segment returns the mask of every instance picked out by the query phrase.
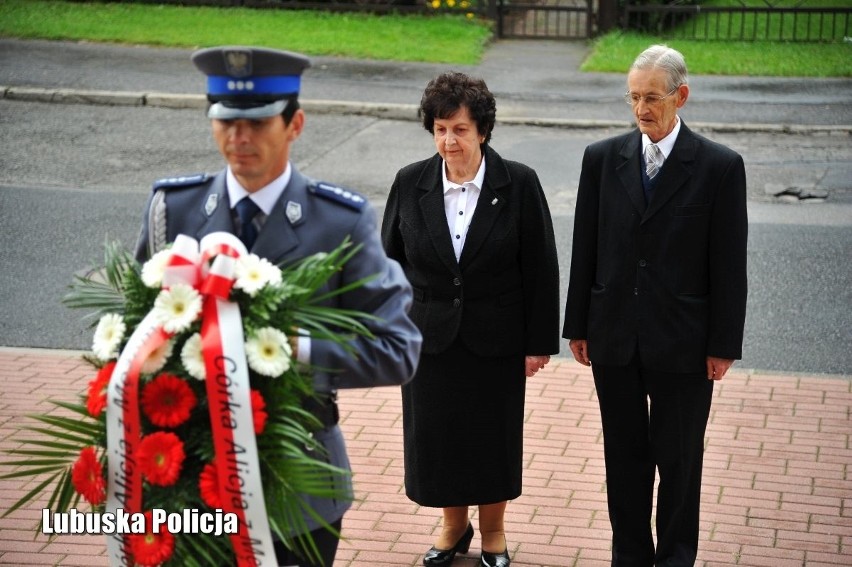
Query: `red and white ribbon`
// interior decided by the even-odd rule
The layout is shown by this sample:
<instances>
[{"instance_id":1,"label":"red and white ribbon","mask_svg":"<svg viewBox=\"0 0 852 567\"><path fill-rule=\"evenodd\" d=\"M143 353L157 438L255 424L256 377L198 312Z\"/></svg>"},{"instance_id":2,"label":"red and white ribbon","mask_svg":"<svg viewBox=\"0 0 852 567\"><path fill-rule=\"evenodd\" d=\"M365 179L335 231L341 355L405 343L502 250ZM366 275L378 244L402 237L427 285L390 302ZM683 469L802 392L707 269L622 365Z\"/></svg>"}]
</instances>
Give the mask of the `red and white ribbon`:
<instances>
[{"instance_id":1,"label":"red and white ribbon","mask_svg":"<svg viewBox=\"0 0 852 567\"><path fill-rule=\"evenodd\" d=\"M230 535L238 567L277 565L265 505L251 408L249 379L245 353L242 321L238 305L228 300L233 281L236 258L247 253L244 244L231 233L218 232L204 237L200 244L191 237L179 234L172 248L172 254L163 278L164 289L180 282L194 287L205 297L202 312L202 349L206 371L206 385L222 506L225 513L235 513L239 520L239 533ZM141 471L134 457L141 436L138 399L138 382L142 366L149 355L171 338L149 312L137 327L118 359L108 390L107 422L108 488L106 511L114 513L119 507L128 513L143 511ZM121 534L108 537L107 548L111 565L131 565L129 549Z\"/></svg>"}]
</instances>

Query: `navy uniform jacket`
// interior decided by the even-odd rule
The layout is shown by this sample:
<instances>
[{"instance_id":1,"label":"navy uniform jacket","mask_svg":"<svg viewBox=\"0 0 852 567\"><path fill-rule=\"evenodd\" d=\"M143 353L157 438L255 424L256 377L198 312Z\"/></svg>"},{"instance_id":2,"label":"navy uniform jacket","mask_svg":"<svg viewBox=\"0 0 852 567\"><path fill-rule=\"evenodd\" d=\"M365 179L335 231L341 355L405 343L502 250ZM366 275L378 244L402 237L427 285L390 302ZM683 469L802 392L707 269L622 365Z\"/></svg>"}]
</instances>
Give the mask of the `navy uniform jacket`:
<instances>
[{"instance_id":1,"label":"navy uniform jacket","mask_svg":"<svg viewBox=\"0 0 852 567\"><path fill-rule=\"evenodd\" d=\"M536 173L524 164L502 159L490 146L484 146L485 178L460 259L456 259L446 220L441 169L443 161L439 154L399 170L389 195L382 227L382 239L389 256L400 261L414 289L414 303L410 314L423 333L423 353L435 354L444 351L458 338L474 353L480 356L527 355L547 355L559 351L559 290L558 263L553 228L548 206Z\"/></svg>"},{"instance_id":2,"label":"navy uniform jacket","mask_svg":"<svg viewBox=\"0 0 852 567\"><path fill-rule=\"evenodd\" d=\"M651 201L646 206L641 177L641 134L638 130L590 145L583 158L574 223L573 252L563 334L566 339L587 339L591 364L627 365L638 351L643 366L667 373L705 372L707 355L727 359L741 359L747 290L746 257L747 234L746 181L743 159L736 152L694 133L683 124L672 151L658 175Z\"/></svg>"},{"instance_id":3,"label":"navy uniform jacket","mask_svg":"<svg viewBox=\"0 0 852 567\"><path fill-rule=\"evenodd\" d=\"M399 265L385 255L378 234L375 212L361 195L338 191L335 187L309 180L293 167L291 180L260 231L251 252L276 264L289 263L319 252L326 252L337 248L347 236L363 248L327 284L329 288L335 289L369 276L380 275L362 287L333 298L333 306L369 313L378 318L364 322L374 335L374 339L358 338L353 345L357 353L354 357L339 346L328 341L315 340L311 341L311 364L320 368L340 370L336 372L317 372L313 378L318 392L331 392L337 389L404 384L413 376L419 358L421 335L407 315L412 296L411 289ZM226 186L225 170L213 176L203 175L164 182L149 199L136 252L137 259L143 261L182 233L200 240L205 235L218 231L235 232ZM337 425L314 434L328 451L332 465L349 469L344 440ZM329 523L340 519L351 503L344 501L316 500L309 503ZM302 214L292 224L286 214L288 205L293 210L299 206ZM165 230L156 235L154 217L164 215ZM306 517L309 530L319 527L314 519Z\"/></svg>"}]
</instances>

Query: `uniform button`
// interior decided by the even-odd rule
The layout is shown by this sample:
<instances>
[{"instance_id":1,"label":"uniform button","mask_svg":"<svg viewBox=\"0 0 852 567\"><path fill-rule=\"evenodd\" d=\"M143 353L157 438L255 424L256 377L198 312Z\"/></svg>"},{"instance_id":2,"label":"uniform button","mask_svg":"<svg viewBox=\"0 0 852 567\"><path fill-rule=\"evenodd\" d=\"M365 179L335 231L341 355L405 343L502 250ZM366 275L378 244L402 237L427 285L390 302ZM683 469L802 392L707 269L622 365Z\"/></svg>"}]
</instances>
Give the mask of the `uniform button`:
<instances>
[{"instance_id":1,"label":"uniform button","mask_svg":"<svg viewBox=\"0 0 852 567\"><path fill-rule=\"evenodd\" d=\"M453 307L457 307L456 308L460 306L461 302L459 298L455 298L453 301Z\"/></svg>"},{"instance_id":2,"label":"uniform button","mask_svg":"<svg viewBox=\"0 0 852 567\"><path fill-rule=\"evenodd\" d=\"M642 267L646 267L647 264L646 260L642 259L639 262L639 266Z\"/></svg>"},{"instance_id":3,"label":"uniform button","mask_svg":"<svg viewBox=\"0 0 852 567\"><path fill-rule=\"evenodd\" d=\"M638 288L634 288L633 293L638 296L639 295L639 291Z\"/></svg>"},{"instance_id":4,"label":"uniform button","mask_svg":"<svg viewBox=\"0 0 852 567\"><path fill-rule=\"evenodd\" d=\"M461 282L459 278L454 278L452 283L456 286L460 286L461 284Z\"/></svg>"}]
</instances>

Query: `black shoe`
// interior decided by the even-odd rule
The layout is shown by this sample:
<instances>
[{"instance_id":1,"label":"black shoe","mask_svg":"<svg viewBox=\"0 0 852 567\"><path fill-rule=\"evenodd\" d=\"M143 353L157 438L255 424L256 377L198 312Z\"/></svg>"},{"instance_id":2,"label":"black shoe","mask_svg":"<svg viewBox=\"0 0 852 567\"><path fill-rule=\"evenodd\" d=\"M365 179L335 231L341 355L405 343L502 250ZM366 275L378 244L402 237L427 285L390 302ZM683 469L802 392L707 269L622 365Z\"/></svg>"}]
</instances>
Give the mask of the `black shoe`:
<instances>
[{"instance_id":1,"label":"black shoe","mask_svg":"<svg viewBox=\"0 0 852 567\"><path fill-rule=\"evenodd\" d=\"M508 548L505 551L499 554L495 554L484 551L482 551L480 561L480 567L508 567L511 563L511 561L508 552Z\"/></svg>"},{"instance_id":2,"label":"black shoe","mask_svg":"<svg viewBox=\"0 0 852 567\"><path fill-rule=\"evenodd\" d=\"M423 564L427 566L440 565L450 565L455 557L456 553L465 553L469 550L470 544L474 534L474 531L471 524L469 523L465 532L455 545L450 550L440 550L433 547L426 553L423 560Z\"/></svg>"}]
</instances>

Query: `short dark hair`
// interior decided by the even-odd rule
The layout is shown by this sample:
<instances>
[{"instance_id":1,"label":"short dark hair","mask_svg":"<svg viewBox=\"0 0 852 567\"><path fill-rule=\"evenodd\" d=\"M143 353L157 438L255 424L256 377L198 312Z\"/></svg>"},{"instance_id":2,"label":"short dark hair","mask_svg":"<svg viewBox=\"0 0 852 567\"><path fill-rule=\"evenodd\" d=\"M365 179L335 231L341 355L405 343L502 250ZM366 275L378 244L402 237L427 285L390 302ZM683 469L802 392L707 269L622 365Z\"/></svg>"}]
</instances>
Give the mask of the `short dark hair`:
<instances>
[{"instance_id":1,"label":"short dark hair","mask_svg":"<svg viewBox=\"0 0 852 567\"><path fill-rule=\"evenodd\" d=\"M489 142L496 118L496 100L488 88L484 80L470 77L464 73L456 72L446 72L428 82L421 100L419 112L425 129L434 135L434 119L445 119L451 117L462 107L467 107L471 118L477 125L478 133L484 137L484 144Z\"/></svg>"},{"instance_id":2,"label":"short dark hair","mask_svg":"<svg viewBox=\"0 0 852 567\"><path fill-rule=\"evenodd\" d=\"M290 122L293 118L297 110L299 110L300 106L298 98L294 96L290 97L287 105L281 114L284 121L285 126L288 126Z\"/></svg>"}]
</instances>

